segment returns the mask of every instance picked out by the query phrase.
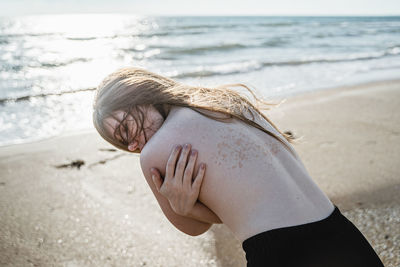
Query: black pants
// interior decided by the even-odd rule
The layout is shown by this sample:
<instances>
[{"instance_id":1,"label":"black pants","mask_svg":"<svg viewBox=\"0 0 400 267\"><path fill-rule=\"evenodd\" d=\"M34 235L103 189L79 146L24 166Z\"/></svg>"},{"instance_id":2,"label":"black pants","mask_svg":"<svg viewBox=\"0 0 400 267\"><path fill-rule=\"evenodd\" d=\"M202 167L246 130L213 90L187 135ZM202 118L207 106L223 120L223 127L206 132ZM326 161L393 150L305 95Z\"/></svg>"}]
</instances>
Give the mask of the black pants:
<instances>
[{"instance_id":1,"label":"black pants","mask_svg":"<svg viewBox=\"0 0 400 267\"><path fill-rule=\"evenodd\" d=\"M245 240L242 245L243 248L246 253L247 267L337 267L382 267L383 265L381 261L371 246L359 230L343 215L336 206L331 215L324 219L316 222L294 226L275 229L260 233Z\"/></svg>"}]
</instances>

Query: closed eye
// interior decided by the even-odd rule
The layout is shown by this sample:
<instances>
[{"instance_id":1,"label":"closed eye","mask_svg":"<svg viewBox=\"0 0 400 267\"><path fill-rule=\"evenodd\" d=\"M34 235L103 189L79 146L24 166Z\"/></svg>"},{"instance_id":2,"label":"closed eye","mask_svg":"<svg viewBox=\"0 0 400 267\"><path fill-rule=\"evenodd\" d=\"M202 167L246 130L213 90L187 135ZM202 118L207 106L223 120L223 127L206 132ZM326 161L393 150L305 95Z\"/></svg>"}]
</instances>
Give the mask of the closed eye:
<instances>
[{"instance_id":1,"label":"closed eye","mask_svg":"<svg viewBox=\"0 0 400 267\"><path fill-rule=\"evenodd\" d=\"M126 129L127 131L127 126L125 122L121 123L120 123L116 130L115 136L117 140L118 141L125 145L127 145L128 141L127 138Z\"/></svg>"}]
</instances>

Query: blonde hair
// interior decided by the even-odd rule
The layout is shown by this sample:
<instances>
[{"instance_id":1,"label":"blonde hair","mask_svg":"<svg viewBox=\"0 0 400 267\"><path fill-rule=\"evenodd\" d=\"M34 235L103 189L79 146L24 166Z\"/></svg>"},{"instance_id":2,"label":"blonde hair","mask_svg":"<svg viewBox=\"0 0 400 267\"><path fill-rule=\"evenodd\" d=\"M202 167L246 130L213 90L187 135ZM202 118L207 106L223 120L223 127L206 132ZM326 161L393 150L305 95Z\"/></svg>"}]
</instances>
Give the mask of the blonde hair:
<instances>
[{"instance_id":1,"label":"blonde hair","mask_svg":"<svg viewBox=\"0 0 400 267\"><path fill-rule=\"evenodd\" d=\"M130 143L143 129L144 114L142 110L139 106L145 107L150 105L157 109L164 119L167 117L168 106L178 106L190 108L199 113L215 120L226 122L233 117L261 130L279 141L295 155L289 146L273 133L265 129L253 121L256 114L260 115L267 121L290 143L294 143L295 138L290 134L282 133L260 110L264 109L268 110L271 105L279 105L275 103L269 103L257 97L255 93L247 86L243 84L231 84L210 88L186 85L146 70L134 67L130 67L117 70L106 77L100 84L97 89L94 101L93 122L96 129L103 138L117 148L130 152L127 147ZM115 128L112 137L106 131L104 125L104 120L110 116L119 121L113 113L119 110L126 112L123 118ZM132 116L138 126L134 136L129 135L125 121L128 114L132 114L134 110L138 116ZM254 105L249 98L239 92L229 89L233 87L241 87L247 90L255 100ZM217 112L227 115L226 118L216 117L201 111L203 110ZM121 125L129 136L121 141L116 138L117 133L121 137ZM247 118L244 114L250 114L251 119Z\"/></svg>"}]
</instances>

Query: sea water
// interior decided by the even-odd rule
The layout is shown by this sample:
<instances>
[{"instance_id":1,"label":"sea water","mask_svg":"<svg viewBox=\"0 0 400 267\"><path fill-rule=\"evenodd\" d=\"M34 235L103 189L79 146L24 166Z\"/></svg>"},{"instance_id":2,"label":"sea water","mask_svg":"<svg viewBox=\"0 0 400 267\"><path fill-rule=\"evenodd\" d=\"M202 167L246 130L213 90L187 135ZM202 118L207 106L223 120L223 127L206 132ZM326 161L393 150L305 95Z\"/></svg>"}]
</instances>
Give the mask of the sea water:
<instances>
[{"instance_id":1,"label":"sea water","mask_svg":"<svg viewBox=\"0 0 400 267\"><path fill-rule=\"evenodd\" d=\"M73 14L69 15L45 15L10 17L0 17L0 145L17 144L64 134L93 130L92 117L92 105L95 88L105 76L121 67L138 66L191 85L213 86L229 83L245 83L256 89L257 93L264 98L282 98L302 92L373 80L395 79L400 77L400 17L174 17L152 17L122 14Z\"/></svg>"}]
</instances>

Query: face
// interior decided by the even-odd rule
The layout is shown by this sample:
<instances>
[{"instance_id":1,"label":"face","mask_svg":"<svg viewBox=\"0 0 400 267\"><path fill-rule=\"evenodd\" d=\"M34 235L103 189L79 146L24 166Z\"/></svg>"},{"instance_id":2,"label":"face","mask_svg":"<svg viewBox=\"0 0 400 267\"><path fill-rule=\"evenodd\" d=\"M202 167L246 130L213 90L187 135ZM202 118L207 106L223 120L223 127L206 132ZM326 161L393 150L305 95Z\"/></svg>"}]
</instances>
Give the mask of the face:
<instances>
[{"instance_id":1,"label":"face","mask_svg":"<svg viewBox=\"0 0 400 267\"><path fill-rule=\"evenodd\" d=\"M128 150L132 152L139 149L141 152L146 143L145 135L146 133L147 143L155 133L163 124L164 120L160 113L152 106L147 108L147 109L140 107L144 114L143 131L137 136L128 144ZM104 125L107 132L110 136L113 136L114 130L120 123L124 116L125 116L126 112L122 111L117 111L113 113L118 120L116 120L112 117L106 118ZM127 126L130 132L130 136L134 136L136 132L137 126L134 119L130 113L126 119ZM121 127L121 134L124 139L127 140L127 133L125 132L123 127ZM122 139L117 132L116 137L121 141Z\"/></svg>"}]
</instances>

